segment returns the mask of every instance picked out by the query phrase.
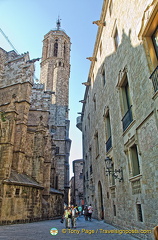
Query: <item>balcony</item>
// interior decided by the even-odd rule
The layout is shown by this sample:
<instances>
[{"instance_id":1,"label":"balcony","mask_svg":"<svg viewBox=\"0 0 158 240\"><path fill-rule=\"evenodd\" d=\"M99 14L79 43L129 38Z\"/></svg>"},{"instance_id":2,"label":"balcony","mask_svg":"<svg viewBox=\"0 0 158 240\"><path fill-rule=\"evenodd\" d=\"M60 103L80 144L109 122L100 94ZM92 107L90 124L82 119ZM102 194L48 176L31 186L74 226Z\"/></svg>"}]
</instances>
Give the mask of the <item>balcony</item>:
<instances>
[{"instance_id":1,"label":"balcony","mask_svg":"<svg viewBox=\"0 0 158 240\"><path fill-rule=\"evenodd\" d=\"M133 120L132 113L132 104L124 116L122 120L123 128L123 130L124 132Z\"/></svg>"},{"instance_id":2,"label":"balcony","mask_svg":"<svg viewBox=\"0 0 158 240\"><path fill-rule=\"evenodd\" d=\"M82 125L81 116L78 116L77 119L76 127L81 131L82 131Z\"/></svg>"},{"instance_id":3,"label":"balcony","mask_svg":"<svg viewBox=\"0 0 158 240\"><path fill-rule=\"evenodd\" d=\"M155 93L158 89L158 65L155 70L153 72L149 78L150 80L151 78L153 85Z\"/></svg>"},{"instance_id":4,"label":"balcony","mask_svg":"<svg viewBox=\"0 0 158 240\"><path fill-rule=\"evenodd\" d=\"M106 152L107 152L111 149L112 145L112 141L111 136L110 136L106 143Z\"/></svg>"}]
</instances>

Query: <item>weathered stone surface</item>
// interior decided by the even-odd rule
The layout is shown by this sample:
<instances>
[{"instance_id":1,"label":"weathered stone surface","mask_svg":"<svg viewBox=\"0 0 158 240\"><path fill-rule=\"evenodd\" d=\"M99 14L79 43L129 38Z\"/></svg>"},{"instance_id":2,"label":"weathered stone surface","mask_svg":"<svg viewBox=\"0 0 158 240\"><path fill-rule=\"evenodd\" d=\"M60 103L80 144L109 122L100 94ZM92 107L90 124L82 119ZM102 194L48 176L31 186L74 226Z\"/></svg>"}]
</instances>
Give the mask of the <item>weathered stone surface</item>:
<instances>
[{"instance_id":1,"label":"weathered stone surface","mask_svg":"<svg viewBox=\"0 0 158 240\"><path fill-rule=\"evenodd\" d=\"M106 22L106 26L99 27L93 55L98 60L91 63L88 79L89 84L86 88L82 112L83 153L83 157L85 162L85 199L87 204L93 203L94 211L94 216L98 218L103 218L108 222L119 225L120 227L131 228L149 229L157 225L157 212L158 204L157 200L158 196L157 190L158 154L158 121L158 92L154 90L152 81L149 78L153 70L157 65L156 54L152 44L146 46L146 41L150 38L156 25L157 3L152 1L111 1L113 7L110 14L108 1L104 1L101 17L101 21ZM125 130L123 128L123 118L125 115L125 94L124 90L126 77L128 80L130 99L133 119ZM105 159L108 155L113 161L113 170L123 168L123 182L113 178L106 173ZM136 147L140 170L136 177L133 173L134 165L133 160L133 147ZM107 150L107 145L109 136L111 137L111 147ZM90 183L92 177L94 186L94 190L90 190ZM90 169L91 163L93 168L93 174L90 176ZM110 120L111 133L109 134L109 122ZM118 47L114 46L117 39ZM158 78L154 80L158 83Z\"/></svg>"},{"instance_id":2,"label":"weathered stone surface","mask_svg":"<svg viewBox=\"0 0 158 240\"><path fill-rule=\"evenodd\" d=\"M68 97L70 49L70 39L62 30L59 37L64 39L59 45L61 65L58 58L52 56L51 60L54 64L50 64L47 75L44 74L45 70L45 59L42 59L41 68L41 76L43 76L40 84L34 84L33 76L34 74L34 66L33 62L29 61L29 53L18 55L13 51L7 52L0 48L0 144L0 223L28 222L43 219L49 219L63 214L64 198L67 203L68 201L69 155L70 148L68 112ZM52 72L54 68L56 62L56 73ZM53 76L54 73L54 79L49 79L48 76ZM51 32L50 36L56 32ZM66 51L63 55L62 51ZM54 86L49 88L48 86Z\"/></svg>"}]
</instances>

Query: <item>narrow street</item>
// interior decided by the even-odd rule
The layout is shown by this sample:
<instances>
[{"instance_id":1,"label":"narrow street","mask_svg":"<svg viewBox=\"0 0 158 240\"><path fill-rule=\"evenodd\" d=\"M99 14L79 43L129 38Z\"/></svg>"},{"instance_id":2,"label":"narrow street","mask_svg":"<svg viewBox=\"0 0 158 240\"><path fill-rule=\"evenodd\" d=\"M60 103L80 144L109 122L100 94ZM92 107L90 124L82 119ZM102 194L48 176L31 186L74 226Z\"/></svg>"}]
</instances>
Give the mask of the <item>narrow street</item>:
<instances>
[{"instance_id":1,"label":"narrow street","mask_svg":"<svg viewBox=\"0 0 158 240\"><path fill-rule=\"evenodd\" d=\"M121 234L121 232L115 233L106 233L106 230L116 230L120 231L120 229L116 229L116 228L110 225L103 222L104 221L99 221L94 219L93 218L91 222L85 220L83 216L82 216L77 219L77 228L75 229L65 229L65 223L60 223L60 219L56 220L51 220L31 223L0 226L0 240L22 240L20 239L27 240L43 240L62 239L66 240L67 239L76 239L83 240L98 239L103 240L101 239L112 240L135 240L139 239L135 237L125 233ZM55 235L51 235L49 231L53 228L56 228L59 232Z\"/></svg>"}]
</instances>

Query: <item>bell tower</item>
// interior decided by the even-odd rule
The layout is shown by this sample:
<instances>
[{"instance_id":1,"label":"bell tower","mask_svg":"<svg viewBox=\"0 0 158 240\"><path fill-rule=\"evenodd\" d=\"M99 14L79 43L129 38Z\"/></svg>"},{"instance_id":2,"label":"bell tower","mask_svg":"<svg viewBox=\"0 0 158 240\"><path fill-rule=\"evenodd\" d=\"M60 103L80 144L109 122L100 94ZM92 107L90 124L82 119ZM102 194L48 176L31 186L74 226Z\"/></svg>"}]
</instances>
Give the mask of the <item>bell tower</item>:
<instances>
[{"instance_id":1,"label":"bell tower","mask_svg":"<svg viewBox=\"0 0 158 240\"><path fill-rule=\"evenodd\" d=\"M40 83L44 84L45 88L45 91L48 91L52 93L52 103L50 106L50 112L49 127L51 134L53 142L56 147L56 152L54 157L56 165L56 175L54 176L55 188L63 192L64 194L64 202L68 203L69 174L69 154L71 142L69 138L69 125L70 121L68 119L69 92L70 63L70 47L71 45L69 36L61 28L61 23L59 17L56 23L56 29L50 31L44 36L42 53L41 68Z\"/></svg>"},{"instance_id":2,"label":"bell tower","mask_svg":"<svg viewBox=\"0 0 158 240\"><path fill-rule=\"evenodd\" d=\"M44 37L43 44L42 56L41 67L41 71L40 82L45 84L45 90L49 90L56 93L52 99L52 103L54 104L61 105L68 105L69 82L70 72L70 45L71 45L69 36L60 27L61 24L59 18L58 19L56 25L56 29L54 30L49 31Z\"/></svg>"}]
</instances>

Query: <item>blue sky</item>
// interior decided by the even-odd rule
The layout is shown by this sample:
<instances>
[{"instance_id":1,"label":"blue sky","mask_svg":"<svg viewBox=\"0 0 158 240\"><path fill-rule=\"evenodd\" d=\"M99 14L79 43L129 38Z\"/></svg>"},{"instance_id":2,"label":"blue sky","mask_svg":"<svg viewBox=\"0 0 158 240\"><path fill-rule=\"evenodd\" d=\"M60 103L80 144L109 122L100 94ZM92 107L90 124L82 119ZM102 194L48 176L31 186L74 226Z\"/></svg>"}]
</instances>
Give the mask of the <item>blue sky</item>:
<instances>
[{"instance_id":1,"label":"blue sky","mask_svg":"<svg viewBox=\"0 0 158 240\"><path fill-rule=\"evenodd\" d=\"M61 19L61 28L65 30L67 34L71 39L71 58L70 62L71 64L69 96L69 106L70 110L69 114L70 124L70 136L72 143L70 157L70 176L72 176L72 166L71 162L76 159L82 158L82 142L81 132L76 127L76 117L79 116L76 112L81 112L82 104L78 102L83 99L85 86L81 83L87 81L90 65L90 61L85 58L88 57L92 57L94 45L98 28L95 24L91 24L95 20L99 20L102 8L103 0L47 0L0 0L0 8L1 12L0 19L0 27L9 39L20 54L28 51L31 59L41 57L42 53L42 42L45 34L56 27L56 21L59 15ZM8 51L13 50L0 32L0 47ZM39 78L39 63L36 63L36 77Z\"/></svg>"}]
</instances>

